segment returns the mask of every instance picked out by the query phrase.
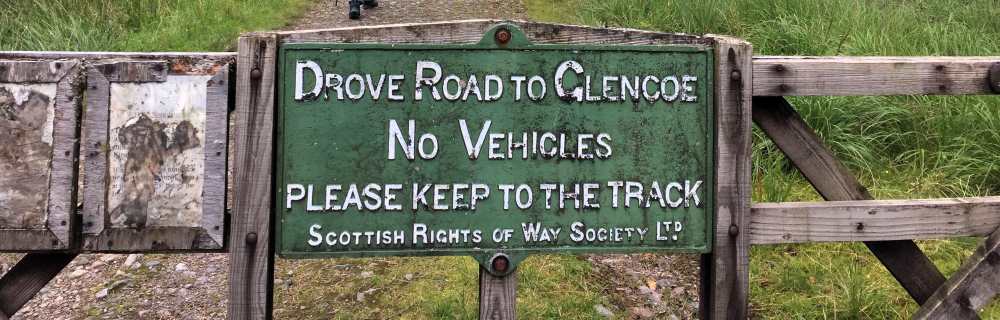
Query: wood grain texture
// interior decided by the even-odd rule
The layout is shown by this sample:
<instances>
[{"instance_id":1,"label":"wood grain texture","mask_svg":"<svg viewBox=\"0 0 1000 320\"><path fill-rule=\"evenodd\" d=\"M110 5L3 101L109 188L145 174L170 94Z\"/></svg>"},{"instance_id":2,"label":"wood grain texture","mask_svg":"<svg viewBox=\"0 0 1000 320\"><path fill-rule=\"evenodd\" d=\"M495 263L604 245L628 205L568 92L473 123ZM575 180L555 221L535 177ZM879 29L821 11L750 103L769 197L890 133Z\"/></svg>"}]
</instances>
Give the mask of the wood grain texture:
<instances>
[{"instance_id":1,"label":"wood grain texture","mask_svg":"<svg viewBox=\"0 0 1000 320\"><path fill-rule=\"evenodd\" d=\"M959 269L934 294L914 315L911 319L979 319L978 311L990 304L1000 289L1000 229L993 231Z\"/></svg>"},{"instance_id":2,"label":"wood grain texture","mask_svg":"<svg viewBox=\"0 0 1000 320\"><path fill-rule=\"evenodd\" d=\"M498 277L491 274L484 268L480 266L479 283L479 319L484 320L507 320L516 319L516 300L517 272L516 270L507 275L502 277Z\"/></svg>"},{"instance_id":3,"label":"wood grain texture","mask_svg":"<svg viewBox=\"0 0 1000 320\"><path fill-rule=\"evenodd\" d=\"M9 83L53 83L61 80L79 64L79 61L71 60L64 57L55 57L47 59L33 60L9 60L0 56L0 82Z\"/></svg>"},{"instance_id":4,"label":"wood grain texture","mask_svg":"<svg viewBox=\"0 0 1000 320\"><path fill-rule=\"evenodd\" d=\"M849 201L758 203L752 206L750 226L750 239L753 244L902 240L933 239L988 235L1000 225L1000 197L979 197L914 200L883 200Z\"/></svg>"},{"instance_id":5,"label":"wood grain texture","mask_svg":"<svg viewBox=\"0 0 1000 320\"><path fill-rule=\"evenodd\" d=\"M94 64L93 67L98 69L104 74L106 79L111 82L161 82L166 81L168 66L167 61L121 61L117 62L113 62Z\"/></svg>"},{"instance_id":6,"label":"wood grain texture","mask_svg":"<svg viewBox=\"0 0 1000 320\"><path fill-rule=\"evenodd\" d=\"M81 65L77 62L66 63L63 68L68 70L65 76L57 84L55 118L53 134L53 154L51 172L49 180L49 218L46 223L59 243L51 242L57 249L68 249L76 247L77 230L75 220L77 201L78 156L79 126L79 115L82 99L81 93L82 71Z\"/></svg>"},{"instance_id":7,"label":"wood grain texture","mask_svg":"<svg viewBox=\"0 0 1000 320\"><path fill-rule=\"evenodd\" d=\"M715 186L716 204L715 231L712 254L703 256L700 317L710 319L744 319L748 317L747 309L749 286L749 252L750 244L748 234L750 198L751 95L752 74L751 69L752 45L738 39L717 37L716 52L715 98L716 108L716 165Z\"/></svg>"},{"instance_id":8,"label":"wood grain texture","mask_svg":"<svg viewBox=\"0 0 1000 320\"><path fill-rule=\"evenodd\" d=\"M989 67L1000 61L1000 57L795 57L762 56L754 58L754 96L848 96L871 95L950 95L995 94L990 88L987 80Z\"/></svg>"},{"instance_id":9,"label":"wood grain texture","mask_svg":"<svg viewBox=\"0 0 1000 320\"><path fill-rule=\"evenodd\" d=\"M176 59L190 59L195 60L218 59L231 60L236 58L236 52L93 52L71 51L0 51L0 59L6 59L19 60L26 59L30 60L35 59L83 59L89 61L126 58L129 59L144 59L153 60Z\"/></svg>"},{"instance_id":10,"label":"wood grain texture","mask_svg":"<svg viewBox=\"0 0 1000 320\"><path fill-rule=\"evenodd\" d=\"M240 37L236 88L235 161L233 171L234 191L232 221L230 235L230 265L228 319L267 319L271 317L274 254L271 240L272 208L272 176L275 79L277 38L273 35L257 34Z\"/></svg>"},{"instance_id":11,"label":"wood grain texture","mask_svg":"<svg viewBox=\"0 0 1000 320\"><path fill-rule=\"evenodd\" d=\"M107 158L109 150L108 139L110 83L99 68L87 67L86 106L83 123L83 144L81 148L81 160L84 164L83 178L84 182L82 217L83 224L81 230L84 235L99 235L104 229L104 217L107 206L106 190L108 170Z\"/></svg>"},{"instance_id":12,"label":"wood grain texture","mask_svg":"<svg viewBox=\"0 0 1000 320\"><path fill-rule=\"evenodd\" d=\"M214 242L213 247L224 247L225 223L226 178L228 174L227 167L227 157L229 104L230 76L228 65L212 77L207 83L207 97L204 153L205 159L202 207L203 212L201 225Z\"/></svg>"},{"instance_id":13,"label":"wood grain texture","mask_svg":"<svg viewBox=\"0 0 1000 320\"><path fill-rule=\"evenodd\" d=\"M754 97L753 120L799 170L825 200L830 201L859 200L872 200L871 195L833 154L787 101L781 97ZM922 252L911 239L891 241L865 242L866 246L878 257L880 261L919 304L925 302L944 281L944 277L936 267Z\"/></svg>"},{"instance_id":14,"label":"wood grain texture","mask_svg":"<svg viewBox=\"0 0 1000 320\"><path fill-rule=\"evenodd\" d=\"M23 257L8 271L0 279L0 318L7 316L12 316L37 294L41 289L76 257L76 253L29 253Z\"/></svg>"},{"instance_id":15,"label":"wood grain texture","mask_svg":"<svg viewBox=\"0 0 1000 320\"><path fill-rule=\"evenodd\" d=\"M533 43L560 44L631 44L635 45L650 44L680 44L709 46L714 42L710 38L691 35L645 31L632 29L612 28L603 28L503 20L465 20L458 21L354 27L328 29L287 31L278 33L280 43L339 42L360 43L372 42L389 43L424 43L428 44L441 43L476 43L482 39L485 31L498 23L512 23L518 25Z\"/></svg>"},{"instance_id":16,"label":"wood grain texture","mask_svg":"<svg viewBox=\"0 0 1000 320\"><path fill-rule=\"evenodd\" d=\"M0 196L0 251L66 250L72 247L74 225L72 216L75 209L76 145L78 136L79 84L80 74L79 61L59 59L40 61L0 61L0 86L0 92L9 93L0 98L0 141L4 143L0 148L0 189L5 191L6 196ZM20 194L16 191L29 191L24 188L33 188L28 192Z\"/></svg>"}]
</instances>

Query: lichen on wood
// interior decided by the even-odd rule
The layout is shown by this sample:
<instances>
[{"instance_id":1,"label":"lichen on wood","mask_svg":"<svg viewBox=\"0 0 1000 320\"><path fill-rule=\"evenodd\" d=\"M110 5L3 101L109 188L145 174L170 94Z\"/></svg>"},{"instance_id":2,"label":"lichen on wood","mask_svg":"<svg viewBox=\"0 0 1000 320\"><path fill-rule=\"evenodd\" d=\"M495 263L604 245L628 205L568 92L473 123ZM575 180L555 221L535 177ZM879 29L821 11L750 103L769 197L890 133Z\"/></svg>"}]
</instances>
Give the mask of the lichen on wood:
<instances>
[{"instance_id":1,"label":"lichen on wood","mask_svg":"<svg viewBox=\"0 0 1000 320\"><path fill-rule=\"evenodd\" d=\"M53 146L53 127L56 91L57 87L55 83L43 84L0 84L0 227L7 229L45 229L49 190L49 177Z\"/></svg>"}]
</instances>

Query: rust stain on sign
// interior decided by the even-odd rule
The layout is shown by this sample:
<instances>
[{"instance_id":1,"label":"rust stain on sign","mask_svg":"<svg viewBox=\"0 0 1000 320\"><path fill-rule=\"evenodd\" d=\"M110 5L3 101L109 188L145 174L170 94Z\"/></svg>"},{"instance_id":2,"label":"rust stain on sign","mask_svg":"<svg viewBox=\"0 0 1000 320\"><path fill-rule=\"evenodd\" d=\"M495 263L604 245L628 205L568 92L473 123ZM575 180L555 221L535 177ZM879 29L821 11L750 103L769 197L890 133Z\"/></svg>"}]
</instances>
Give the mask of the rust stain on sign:
<instances>
[{"instance_id":1,"label":"rust stain on sign","mask_svg":"<svg viewBox=\"0 0 1000 320\"><path fill-rule=\"evenodd\" d=\"M202 219L202 198L204 167L204 150L206 114L206 83L212 76L171 76L161 83L115 83L111 85L110 118L110 141L108 206L111 224L115 227L141 228L150 227L199 227Z\"/></svg>"},{"instance_id":2,"label":"rust stain on sign","mask_svg":"<svg viewBox=\"0 0 1000 320\"><path fill-rule=\"evenodd\" d=\"M50 165L52 153L52 141L56 86L55 82L50 84L0 84L0 186L9 186L0 191L0 225L13 228L32 229L45 227L45 213L47 212Z\"/></svg>"}]
</instances>

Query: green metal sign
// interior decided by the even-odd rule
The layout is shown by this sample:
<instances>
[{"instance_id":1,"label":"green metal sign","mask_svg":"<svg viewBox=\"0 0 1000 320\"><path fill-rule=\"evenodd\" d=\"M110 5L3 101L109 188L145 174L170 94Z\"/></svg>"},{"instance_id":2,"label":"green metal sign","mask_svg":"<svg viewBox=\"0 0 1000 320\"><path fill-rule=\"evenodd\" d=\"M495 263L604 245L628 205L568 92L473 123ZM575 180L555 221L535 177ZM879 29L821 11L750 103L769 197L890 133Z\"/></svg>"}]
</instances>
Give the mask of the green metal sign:
<instances>
[{"instance_id":1,"label":"green metal sign","mask_svg":"<svg viewBox=\"0 0 1000 320\"><path fill-rule=\"evenodd\" d=\"M501 26L489 31L477 45L319 44L290 44L280 47L278 97L278 167L275 204L279 253L286 257L316 257L394 255L481 255L493 253L682 251L705 252L711 249L714 203L714 149L713 56L710 48L697 46L532 45L514 26Z\"/></svg>"}]
</instances>

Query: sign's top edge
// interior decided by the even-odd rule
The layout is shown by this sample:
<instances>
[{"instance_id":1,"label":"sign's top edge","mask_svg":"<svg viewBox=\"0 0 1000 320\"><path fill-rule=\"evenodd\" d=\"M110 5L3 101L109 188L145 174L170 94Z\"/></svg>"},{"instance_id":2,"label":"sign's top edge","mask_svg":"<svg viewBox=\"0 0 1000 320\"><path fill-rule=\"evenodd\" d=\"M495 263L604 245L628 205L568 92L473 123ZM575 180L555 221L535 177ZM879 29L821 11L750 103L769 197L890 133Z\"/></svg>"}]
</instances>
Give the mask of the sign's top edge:
<instances>
[{"instance_id":1,"label":"sign's top edge","mask_svg":"<svg viewBox=\"0 0 1000 320\"><path fill-rule=\"evenodd\" d=\"M699 45L629 45L607 44L537 44L520 47L502 48L477 46L476 44L425 44L421 43L405 44L379 43L355 43L333 42L311 42L309 43L292 43L282 46L281 51L316 50L328 50L332 51L345 50L407 50L416 51L425 50L429 51L436 50L499 50L528 51L544 50L563 51L622 51L645 52L671 52L696 53L712 51L712 47Z\"/></svg>"},{"instance_id":2,"label":"sign's top edge","mask_svg":"<svg viewBox=\"0 0 1000 320\"><path fill-rule=\"evenodd\" d=\"M626 44L637 45L678 44L712 46L716 43L717 36L705 36L622 28L604 28L588 26L509 20L460 20L424 23L380 25L307 30L249 33L243 36L256 36L275 35L280 43L305 43L328 42L363 43L410 43L463 44L478 43L484 33L499 25L506 24L522 29L532 43L539 44Z\"/></svg>"}]
</instances>

